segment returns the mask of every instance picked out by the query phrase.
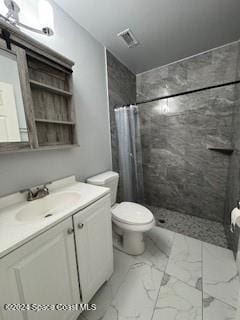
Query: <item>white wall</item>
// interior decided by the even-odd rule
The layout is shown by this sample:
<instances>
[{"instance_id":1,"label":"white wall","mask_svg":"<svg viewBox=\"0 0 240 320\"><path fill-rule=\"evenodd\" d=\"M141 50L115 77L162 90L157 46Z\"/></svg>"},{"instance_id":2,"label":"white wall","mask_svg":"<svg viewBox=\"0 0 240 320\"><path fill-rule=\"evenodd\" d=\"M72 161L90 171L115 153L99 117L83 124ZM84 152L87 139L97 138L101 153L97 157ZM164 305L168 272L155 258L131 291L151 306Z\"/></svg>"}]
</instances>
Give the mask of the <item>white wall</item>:
<instances>
[{"instance_id":1,"label":"white wall","mask_svg":"<svg viewBox=\"0 0 240 320\"><path fill-rule=\"evenodd\" d=\"M103 46L99 43L87 32L76 23L61 9L52 3L54 8L55 30L55 36L48 38L32 34L37 39L42 41L50 47L71 59L75 62L74 71L74 90L76 109L78 136L80 147L68 150L54 151L41 151L17 153L5 155L0 155L0 196L17 191L20 189L73 174L77 175L82 180L89 176L106 170L111 169L111 160L109 116L106 84L105 51Z\"/></svg>"}]
</instances>

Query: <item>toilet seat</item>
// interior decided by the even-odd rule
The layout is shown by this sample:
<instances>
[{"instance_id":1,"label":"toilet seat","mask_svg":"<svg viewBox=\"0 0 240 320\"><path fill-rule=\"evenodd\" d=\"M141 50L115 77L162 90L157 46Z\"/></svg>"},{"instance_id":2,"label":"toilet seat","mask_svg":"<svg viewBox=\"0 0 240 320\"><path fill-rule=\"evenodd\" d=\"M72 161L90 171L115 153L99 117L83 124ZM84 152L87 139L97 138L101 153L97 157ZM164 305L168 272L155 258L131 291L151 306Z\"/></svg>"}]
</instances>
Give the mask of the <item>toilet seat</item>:
<instances>
[{"instance_id":1,"label":"toilet seat","mask_svg":"<svg viewBox=\"0 0 240 320\"><path fill-rule=\"evenodd\" d=\"M118 205L112 209L112 214L113 220L117 221L123 224L133 225L137 226L141 226L151 224L154 220L154 218L150 210L149 210L143 206L132 202L123 202Z\"/></svg>"}]
</instances>

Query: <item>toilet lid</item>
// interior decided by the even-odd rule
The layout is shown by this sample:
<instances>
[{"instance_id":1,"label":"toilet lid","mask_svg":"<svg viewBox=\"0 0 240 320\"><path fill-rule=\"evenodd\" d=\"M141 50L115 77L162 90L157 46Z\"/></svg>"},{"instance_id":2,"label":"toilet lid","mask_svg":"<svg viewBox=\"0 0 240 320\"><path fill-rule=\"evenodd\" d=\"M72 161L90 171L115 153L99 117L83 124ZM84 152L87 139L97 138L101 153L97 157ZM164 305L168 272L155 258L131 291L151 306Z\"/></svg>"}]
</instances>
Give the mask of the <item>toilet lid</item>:
<instances>
[{"instance_id":1,"label":"toilet lid","mask_svg":"<svg viewBox=\"0 0 240 320\"><path fill-rule=\"evenodd\" d=\"M143 206L135 203L129 202L122 202L113 209L112 208L112 212L113 218L121 222L128 224L133 224L137 225L142 224L147 224L152 222L154 218L153 219L153 215L150 210L149 210Z\"/></svg>"}]
</instances>

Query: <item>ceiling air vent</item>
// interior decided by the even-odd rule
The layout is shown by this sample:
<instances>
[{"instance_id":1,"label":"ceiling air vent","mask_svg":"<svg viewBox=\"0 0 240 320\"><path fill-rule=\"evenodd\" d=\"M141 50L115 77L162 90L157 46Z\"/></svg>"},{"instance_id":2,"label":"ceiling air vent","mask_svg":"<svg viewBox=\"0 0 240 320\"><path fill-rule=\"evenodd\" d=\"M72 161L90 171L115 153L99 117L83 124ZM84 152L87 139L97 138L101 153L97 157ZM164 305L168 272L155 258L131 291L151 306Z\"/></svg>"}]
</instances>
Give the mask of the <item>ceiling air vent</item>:
<instances>
[{"instance_id":1,"label":"ceiling air vent","mask_svg":"<svg viewBox=\"0 0 240 320\"><path fill-rule=\"evenodd\" d=\"M135 37L130 29L129 28L117 34L118 37L122 38L122 39L129 49L130 48L137 46L139 43L137 39Z\"/></svg>"}]
</instances>

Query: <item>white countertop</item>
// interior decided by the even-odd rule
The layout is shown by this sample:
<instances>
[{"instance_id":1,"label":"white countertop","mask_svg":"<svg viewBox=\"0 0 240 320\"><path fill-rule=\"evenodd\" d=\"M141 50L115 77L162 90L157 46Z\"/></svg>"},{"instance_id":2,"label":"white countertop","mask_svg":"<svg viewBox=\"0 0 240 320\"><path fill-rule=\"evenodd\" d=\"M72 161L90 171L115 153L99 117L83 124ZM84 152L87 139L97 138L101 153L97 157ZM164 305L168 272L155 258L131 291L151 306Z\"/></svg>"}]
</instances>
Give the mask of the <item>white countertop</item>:
<instances>
[{"instance_id":1,"label":"white countertop","mask_svg":"<svg viewBox=\"0 0 240 320\"><path fill-rule=\"evenodd\" d=\"M110 192L108 188L101 187L79 182L76 182L75 177L70 177L53 182L49 187L50 194L62 193L68 191L79 193L80 196L79 201L68 208L64 208L61 212L46 219L34 221L20 221L15 218L17 212L26 206L29 202L25 201L27 195L18 193L8 196L0 198L0 258L4 256L13 250L22 245L43 232L52 227L61 221L81 210ZM35 201L42 201L41 200L33 200Z\"/></svg>"}]
</instances>

